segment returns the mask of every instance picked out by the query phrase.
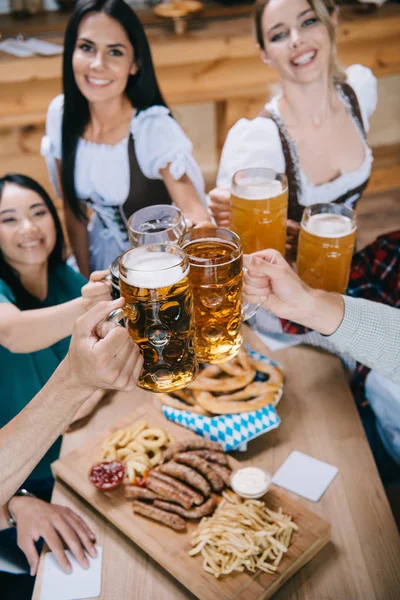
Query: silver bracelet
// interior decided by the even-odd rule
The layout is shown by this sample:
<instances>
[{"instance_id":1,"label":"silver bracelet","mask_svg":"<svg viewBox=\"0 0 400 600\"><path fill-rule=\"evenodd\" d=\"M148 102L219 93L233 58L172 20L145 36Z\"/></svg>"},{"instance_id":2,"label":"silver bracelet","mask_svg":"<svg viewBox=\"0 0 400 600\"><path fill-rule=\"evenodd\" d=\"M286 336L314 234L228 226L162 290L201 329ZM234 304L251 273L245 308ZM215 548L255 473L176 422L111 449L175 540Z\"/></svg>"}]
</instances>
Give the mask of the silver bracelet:
<instances>
[{"instance_id":1,"label":"silver bracelet","mask_svg":"<svg viewBox=\"0 0 400 600\"><path fill-rule=\"evenodd\" d=\"M17 523L11 512L9 508L9 502L10 502L12 498L6 503L6 512L8 516L7 520L8 526L12 526L16 527ZM13 495L16 496L22 496L36 498L36 496L27 490L23 488L21 488Z\"/></svg>"}]
</instances>

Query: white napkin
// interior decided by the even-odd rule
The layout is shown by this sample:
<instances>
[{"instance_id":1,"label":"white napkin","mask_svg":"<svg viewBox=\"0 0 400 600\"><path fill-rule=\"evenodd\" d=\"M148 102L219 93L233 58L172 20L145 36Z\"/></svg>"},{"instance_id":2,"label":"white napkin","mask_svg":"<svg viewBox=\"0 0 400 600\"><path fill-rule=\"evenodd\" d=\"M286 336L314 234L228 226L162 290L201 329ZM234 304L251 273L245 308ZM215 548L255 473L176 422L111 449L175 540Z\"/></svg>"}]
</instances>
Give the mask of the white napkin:
<instances>
[{"instance_id":1,"label":"white napkin","mask_svg":"<svg viewBox=\"0 0 400 600\"><path fill-rule=\"evenodd\" d=\"M297 451L293 451L278 470L273 477L272 482L276 485L295 493L305 498L316 502L320 499L335 477L338 472L337 468L327 463L321 461Z\"/></svg>"},{"instance_id":2,"label":"white napkin","mask_svg":"<svg viewBox=\"0 0 400 600\"><path fill-rule=\"evenodd\" d=\"M15 39L11 38L0 42L0 51L2 51L17 57L26 57L33 56L33 52L27 48L26 48L24 44Z\"/></svg>"},{"instance_id":3,"label":"white napkin","mask_svg":"<svg viewBox=\"0 0 400 600\"><path fill-rule=\"evenodd\" d=\"M87 555L90 565L87 569L80 566L69 550L65 550L72 567L72 572L68 574L64 572L57 562L53 553L46 553L44 560L44 565L40 596L40 600L82 600L88 598L96 598L100 596L101 590L102 562L102 547L96 546L98 555L95 559Z\"/></svg>"},{"instance_id":4,"label":"white napkin","mask_svg":"<svg viewBox=\"0 0 400 600\"><path fill-rule=\"evenodd\" d=\"M50 56L54 55L63 54L64 49L62 45L42 40L35 38L30 38L23 41L23 46L32 52L41 55L46 56Z\"/></svg>"}]
</instances>

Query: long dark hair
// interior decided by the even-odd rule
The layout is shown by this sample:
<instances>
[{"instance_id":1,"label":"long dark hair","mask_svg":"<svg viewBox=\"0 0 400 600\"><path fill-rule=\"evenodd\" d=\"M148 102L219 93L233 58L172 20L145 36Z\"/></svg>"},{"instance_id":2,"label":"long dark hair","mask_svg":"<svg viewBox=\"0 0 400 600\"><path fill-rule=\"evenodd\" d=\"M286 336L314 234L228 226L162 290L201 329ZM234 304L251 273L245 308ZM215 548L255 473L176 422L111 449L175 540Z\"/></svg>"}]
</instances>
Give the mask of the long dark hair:
<instances>
[{"instance_id":1,"label":"long dark hair","mask_svg":"<svg viewBox=\"0 0 400 600\"><path fill-rule=\"evenodd\" d=\"M8 174L0 179L0 204L6 184L14 184L24 189L31 190L40 196L46 205L53 219L56 232L56 241L53 249L48 259L48 266L49 270L64 261L65 243L61 223L56 209L52 201L46 191L38 182L27 176L19 174ZM24 287L21 282L19 274L7 263L0 247L0 277L11 289L15 297L17 306L22 310L27 310L37 308L40 306L39 300L28 292Z\"/></svg>"},{"instance_id":2,"label":"long dark hair","mask_svg":"<svg viewBox=\"0 0 400 600\"><path fill-rule=\"evenodd\" d=\"M74 171L77 145L79 140L90 120L90 115L88 102L78 88L75 81L72 64L72 58L76 43L79 26L84 16L90 12L101 12L115 19L124 29L134 50L134 56L139 68L135 75L129 75L125 92L132 105L138 112L155 105L166 105L157 82L149 46L142 24L133 10L122 0L77 0L74 11L67 26L64 43L63 74L64 108L62 126L62 154L61 177L64 197L69 204L74 214L82 220L87 219L76 195L74 176Z\"/></svg>"}]
</instances>

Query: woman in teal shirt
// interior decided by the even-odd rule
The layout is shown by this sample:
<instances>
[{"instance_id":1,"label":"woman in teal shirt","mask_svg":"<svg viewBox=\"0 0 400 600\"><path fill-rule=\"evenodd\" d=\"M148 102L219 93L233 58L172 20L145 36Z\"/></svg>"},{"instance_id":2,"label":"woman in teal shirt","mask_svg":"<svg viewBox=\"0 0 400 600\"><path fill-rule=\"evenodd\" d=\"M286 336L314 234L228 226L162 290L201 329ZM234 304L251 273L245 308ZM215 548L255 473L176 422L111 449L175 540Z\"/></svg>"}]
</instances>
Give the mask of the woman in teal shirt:
<instances>
[{"instance_id":1,"label":"woman in teal shirt","mask_svg":"<svg viewBox=\"0 0 400 600\"><path fill-rule=\"evenodd\" d=\"M84 277L69 267L64 260L65 248L61 225L55 208L46 192L37 182L23 175L7 175L0 179L0 427L2 427L24 408L48 380L67 352L74 321L97 302L109 298L109 286L102 280L106 272L94 272L88 284ZM60 438L53 445L34 470L23 487L38 498L17 495L9 503L10 512L17 523L18 545L26 554L33 575L36 571L38 555L34 545L38 532L56 552L62 551L60 537L66 542L83 565L87 563L82 547L90 553L95 553L93 543L94 535L80 518L66 508L45 504L50 498L53 482L49 465L58 458L61 442ZM6 530L0 533L0 543L10 545L11 553L15 531Z\"/></svg>"}]
</instances>

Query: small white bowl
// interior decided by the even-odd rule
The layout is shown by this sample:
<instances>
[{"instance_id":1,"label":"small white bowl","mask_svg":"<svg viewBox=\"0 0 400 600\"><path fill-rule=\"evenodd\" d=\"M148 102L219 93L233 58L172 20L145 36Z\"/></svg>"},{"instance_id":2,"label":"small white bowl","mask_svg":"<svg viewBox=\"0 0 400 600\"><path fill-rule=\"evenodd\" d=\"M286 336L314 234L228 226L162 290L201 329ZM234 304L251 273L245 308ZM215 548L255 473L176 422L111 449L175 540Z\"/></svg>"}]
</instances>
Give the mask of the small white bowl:
<instances>
[{"instance_id":1,"label":"small white bowl","mask_svg":"<svg viewBox=\"0 0 400 600\"><path fill-rule=\"evenodd\" d=\"M266 494L270 487L272 482L272 478L269 472L257 467L247 467L238 469L232 472L230 480L230 484L233 491L240 496L247 499L256 499L260 498ZM252 487L256 486L256 491L252 491ZM243 479L247 476L248 480L247 482Z\"/></svg>"}]
</instances>

